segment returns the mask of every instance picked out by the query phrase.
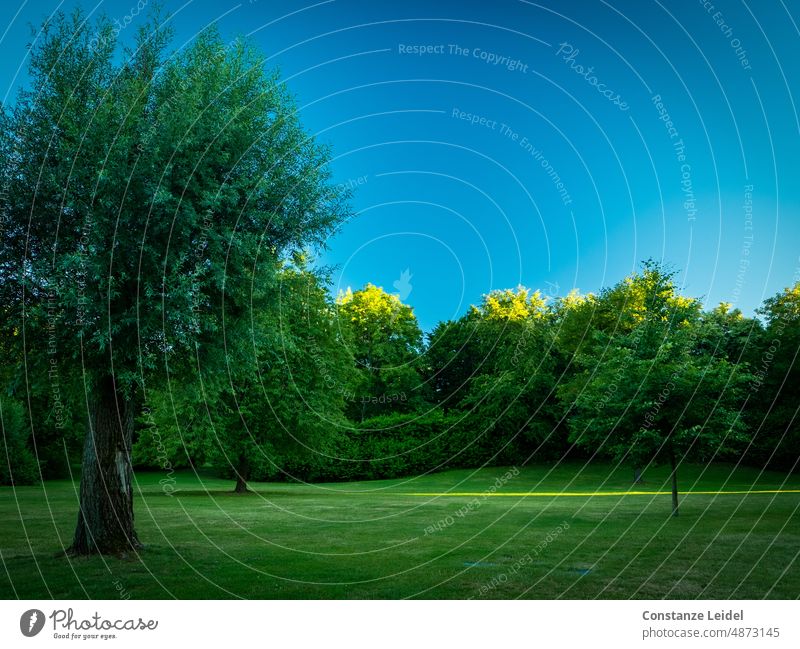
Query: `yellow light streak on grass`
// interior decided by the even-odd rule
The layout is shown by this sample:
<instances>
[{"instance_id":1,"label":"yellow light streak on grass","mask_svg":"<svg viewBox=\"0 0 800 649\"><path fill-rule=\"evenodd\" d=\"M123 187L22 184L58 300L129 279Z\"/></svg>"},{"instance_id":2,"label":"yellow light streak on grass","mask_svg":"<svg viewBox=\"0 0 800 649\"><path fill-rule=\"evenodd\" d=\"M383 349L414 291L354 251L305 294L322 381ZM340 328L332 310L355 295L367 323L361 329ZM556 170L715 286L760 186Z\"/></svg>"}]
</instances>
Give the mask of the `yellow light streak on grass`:
<instances>
[{"instance_id":1,"label":"yellow light streak on grass","mask_svg":"<svg viewBox=\"0 0 800 649\"><path fill-rule=\"evenodd\" d=\"M642 496L671 495L672 491L618 491L614 492L455 492L433 493L403 493L399 495L418 497L587 497ZM800 489L778 489L774 490L764 489L757 490L694 491L678 492L680 496L693 495L740 495L763 494L795 494L800 493Z\"/></svg>"}]
</instances>

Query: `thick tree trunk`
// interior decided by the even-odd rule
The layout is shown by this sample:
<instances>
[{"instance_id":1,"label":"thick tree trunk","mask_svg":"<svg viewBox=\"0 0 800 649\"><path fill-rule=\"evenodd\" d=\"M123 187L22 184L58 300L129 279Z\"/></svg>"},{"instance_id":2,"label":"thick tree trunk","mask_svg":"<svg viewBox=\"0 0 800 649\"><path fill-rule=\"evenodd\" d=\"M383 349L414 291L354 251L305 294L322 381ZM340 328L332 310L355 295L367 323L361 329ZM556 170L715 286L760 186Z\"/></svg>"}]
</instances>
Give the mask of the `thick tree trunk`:
<instances>
[{"instance_id":1,"label":"thick tree trunk","mask_svg":"<svg viewBox=\"0 0 800 649\"><path fill-rule=\"evenodd\" d=\"M112 376L102 378L96 386L84 448L80 489L80 508L73 543L67 553L76 555L101 554L118 554L134 551L140 547L134 526L132 482L132 469L130 456L134 419L134 404L117 393Z\"/></svg>"},{"instance_id":2,"label":"thick tree trunk","mask_svg":"<svg viewBox=\"0 0 800 649\"><path fill-rule=\"evenodd\" d=\"M677 465L674 450L670 445L669 453L671 470L672 500L672 516L677 517L679 512L678 509L678 495L677 472Z\"/></svg>"},{"instance_id":3,"label":"thick tree trunk","mask_svg":"<svg viewBox=\"0 0 800 649\"><path fill-rule=\"evenodd\" d=\"M236 470L236 479L235 493L248 493L247 481L250 476L250 466L249 461L246 456L243 455L239 457L238 466Z\"/></svg>"}]
</instances>

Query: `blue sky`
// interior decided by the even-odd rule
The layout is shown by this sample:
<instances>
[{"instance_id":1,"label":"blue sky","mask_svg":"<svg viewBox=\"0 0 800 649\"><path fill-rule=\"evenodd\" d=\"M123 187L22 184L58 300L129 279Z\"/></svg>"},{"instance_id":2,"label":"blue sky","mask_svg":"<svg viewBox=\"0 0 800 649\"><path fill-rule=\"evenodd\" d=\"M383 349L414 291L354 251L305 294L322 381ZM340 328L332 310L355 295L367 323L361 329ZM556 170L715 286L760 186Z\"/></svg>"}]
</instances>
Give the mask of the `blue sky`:
<instances>
[{"instance_id":1,"label":"blue sky","mask_svg":"<svg viewBox=\"0 0 800 649\"><path fill-rule=\"evenodd\" d=\"M300 106L304 125L333 148L335 179L353 185L355 217L330 242L320 261L336 266L333 290L373 282L406 298L426 330L440 320L459 316L486 291L523 284L559 296L576 287L589 292L614 283L651 257L674 265L688 294L704 297L710 305L729 300L748 314L765 298L797 279L800 250L800 126L796 107L800 76L797 66L800 8L797 2L651 2L646 0L582 2L455 2L167 1L162 4L175 14L176 47L215 21L225 38L248 34L279 68ZM0 92L9 102L24 79L25 44L31 41L29 23L38 23L56 8L71 9L77 2L13 1L0 6L3 57L0 63ZM133 0L80 4L129 25L120 36L125 41L142 18Z\"/></svg>"}]
</instances>

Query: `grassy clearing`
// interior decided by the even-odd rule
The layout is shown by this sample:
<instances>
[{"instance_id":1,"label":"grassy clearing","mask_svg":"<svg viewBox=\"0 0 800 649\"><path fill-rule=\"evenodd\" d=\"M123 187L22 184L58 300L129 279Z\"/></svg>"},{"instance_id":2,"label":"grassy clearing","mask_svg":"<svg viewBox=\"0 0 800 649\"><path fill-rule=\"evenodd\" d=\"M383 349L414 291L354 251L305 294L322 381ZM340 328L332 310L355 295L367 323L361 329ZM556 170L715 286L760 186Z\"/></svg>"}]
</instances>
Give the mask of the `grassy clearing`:
<instances>
[{"instance_id":1,"label":"grassy clearing","mask_svg":"<svg viewBox=\"0 0 800 649\"><path fill-rule=\"evenodd\" d=\"M671 519L669 495L539 496L418 496L409 494L487 493L508 468L461 470L402 480L322 485L254 484L254 494L233 495L231 482L187 473L177 475L171 496L159 485L160 474L137 474L136 524L145 548L137 557L64 559L53 556L71 539L77 508L77 484L51 480L42 487L0 488L0 548L4 568L0 573L0 598L44 598L408 598L797 598L800 594L800 493L758 494L688 494L682 497L680 518ZM652 491L668 490L666 469L649 470L644 485L631 486L631 472L598 465L568 465L525 468L497 489L497 493ZM681 489L696 491L800 490L800 477L722 466L681 468Z\"/></svg>"}]
</instances>

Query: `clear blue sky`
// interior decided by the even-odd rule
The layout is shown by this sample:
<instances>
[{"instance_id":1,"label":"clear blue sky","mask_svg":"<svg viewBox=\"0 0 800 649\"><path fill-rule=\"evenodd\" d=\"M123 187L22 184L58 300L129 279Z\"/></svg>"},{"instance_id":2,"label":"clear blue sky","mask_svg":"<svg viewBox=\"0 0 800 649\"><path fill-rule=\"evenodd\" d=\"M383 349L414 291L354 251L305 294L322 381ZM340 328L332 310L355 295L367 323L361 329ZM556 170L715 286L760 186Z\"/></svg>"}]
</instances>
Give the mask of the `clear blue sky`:
<instances>
[{"instance_id":1,"label":"clear blue sky","mask_svg":"<svg viewBox=\"0 0 800 649\"><path fill-rule=\"evenodd\" d=\"M279 67L299 102L306 127L333 147L335 178L355 185L354 206L358 214L330 243L322 261L337 266L334 289L372 282L404 297L414 308L423 327L460 315L486 291L523 284L560 296L574 287L590 292L618 281L648 256L674 265L688 294L705 297L709 304L730 300L749 314L762 300L793 281L800 265L800 127L798 120L800 2L614 0L607 2L436 1L418 2L168 0L162 4L173 12L178 47L214 21L226 38L249 34ZM9 102L24 79L25 45L31 40L29 27L59 7L69 11L76 2L10 0L0 7L3 55L0 65L0 91ZM108 0L81 6L131 25L121 33L124 41L140 21L134 0ZM407 268L412 277L393 286Z\"/></svg>"}]
</instances>

